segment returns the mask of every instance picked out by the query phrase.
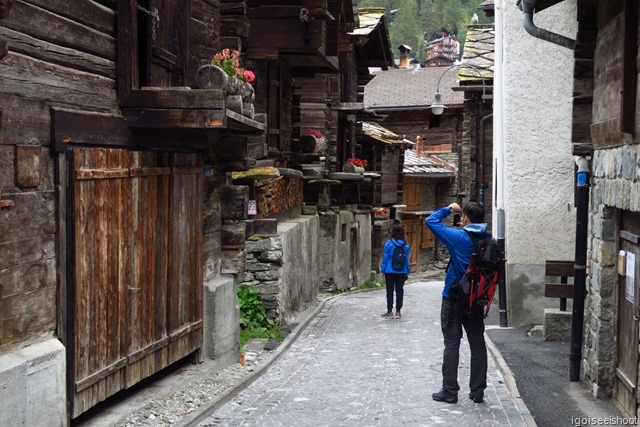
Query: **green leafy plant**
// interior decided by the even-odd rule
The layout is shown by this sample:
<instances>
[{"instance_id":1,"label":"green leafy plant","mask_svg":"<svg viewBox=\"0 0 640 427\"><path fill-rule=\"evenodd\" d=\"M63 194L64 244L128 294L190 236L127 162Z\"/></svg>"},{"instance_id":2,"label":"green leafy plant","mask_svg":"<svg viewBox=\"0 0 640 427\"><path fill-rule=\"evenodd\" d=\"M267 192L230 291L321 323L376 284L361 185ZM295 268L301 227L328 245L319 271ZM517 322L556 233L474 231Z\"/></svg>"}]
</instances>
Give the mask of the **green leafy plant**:
<instances>
[{"instance_id":1,"label":"green leafy plant","mask_svg":"<svg viewBox=\"0 0 640 427\"><path fill-rule=\"evenodd\" d=\"M360 285L360 289L374 289L382 287L382 284L378 282L375 280L367 280L367 281Z\"/></svg>"},{"instance_id":2,"label":"green leafy plant","mask_svg":"<svg viewBox=\"0 0 640 427\"><path fill-rule=\"evenodd\" d=\"M244 344L250 339L255 338L271 338L282 341L283 337L279 327L275 323L273 319L269 318L264 308L259 290L241 284L238 289L238 307L240 310L240 340L241 348L244 348Z\"/></svg>"},{"instance_id":3,"label":"green leafy plant","mask_svg":"<svg viewBox=\"0 0 640 427\"><path fill-rule=\"evenodd\" d=\"M252 83L255 79L255 75L252 71L246 70L240 66L239 60L240 56L240 52L236 50L224 49L220 52L215 54L211 62L211 64L221 68L228 75L233 77L234 76L245 82Z\"/></svg>"}]
</instances>

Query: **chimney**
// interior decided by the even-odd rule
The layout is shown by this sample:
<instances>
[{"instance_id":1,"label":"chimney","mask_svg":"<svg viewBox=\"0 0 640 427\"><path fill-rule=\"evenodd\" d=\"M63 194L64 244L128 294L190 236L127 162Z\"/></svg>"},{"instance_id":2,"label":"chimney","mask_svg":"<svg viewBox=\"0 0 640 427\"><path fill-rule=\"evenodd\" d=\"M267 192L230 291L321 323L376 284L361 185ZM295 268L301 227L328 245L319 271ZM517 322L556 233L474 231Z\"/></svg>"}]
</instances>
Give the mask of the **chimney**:
<instances>
[{"instance_id":1,"label":"chimney","mask_svg":"<svg viewBox=\"0 0 640 427\"><path fill-rule=\"evenodd\" d=\"M406 68L406 69L410 68L410 59L409 54L411 50L412 50L410 46L406 45L400 45L398 49L399 49L400 53L399 68Z\"/></svg>"}]
</instances>

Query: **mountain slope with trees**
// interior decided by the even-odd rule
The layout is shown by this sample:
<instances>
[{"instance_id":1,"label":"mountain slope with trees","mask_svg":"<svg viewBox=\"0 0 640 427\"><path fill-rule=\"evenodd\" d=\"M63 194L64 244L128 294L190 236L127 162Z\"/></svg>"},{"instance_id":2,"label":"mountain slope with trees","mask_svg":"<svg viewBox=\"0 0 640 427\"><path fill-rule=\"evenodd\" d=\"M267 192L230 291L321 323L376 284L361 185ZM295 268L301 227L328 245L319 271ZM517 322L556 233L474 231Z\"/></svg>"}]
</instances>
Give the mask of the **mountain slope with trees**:
<instances>
[{"instance_id":1,"label":"mountain slope with trees","mask_svg":"<svg viewBox=\"0 0 640 427\"><path fill-rule=\"evenodd\" d=\"M453 34L464 41L466 33L466 26L472 23L472 17L474 13L478 15L481 23L487 20L479 10L479 5L485 0L359 0L358 7L381 7L385 8L390 28L391 43L395 54L398 46L404 44L411 46L413 55L422 61L425 55L424 48L424 42L439 38L445 33Z\"/></svg>"}]
</instances>

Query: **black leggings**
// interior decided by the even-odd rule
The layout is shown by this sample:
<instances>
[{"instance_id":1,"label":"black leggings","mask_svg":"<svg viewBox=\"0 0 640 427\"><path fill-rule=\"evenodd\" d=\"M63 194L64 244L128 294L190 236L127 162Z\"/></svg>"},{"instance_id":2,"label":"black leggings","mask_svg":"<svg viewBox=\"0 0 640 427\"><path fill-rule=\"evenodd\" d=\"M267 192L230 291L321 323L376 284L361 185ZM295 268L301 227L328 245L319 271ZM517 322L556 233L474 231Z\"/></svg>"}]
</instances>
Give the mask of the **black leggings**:
<instances>
[{"instance_id":1,"label":"black leggings","mask_svg":"<svg viewBox=\"0 0 640 427\"><path fill-rule=\"evenodd\" d=\"M406 279L406 274L385 273L386 290L387 300L387 312L393 312L393 295L395 289L396 297L396 311L400 311L403 305L403 299L404 291L403 287Z\"/></svg>"}]
</instances>

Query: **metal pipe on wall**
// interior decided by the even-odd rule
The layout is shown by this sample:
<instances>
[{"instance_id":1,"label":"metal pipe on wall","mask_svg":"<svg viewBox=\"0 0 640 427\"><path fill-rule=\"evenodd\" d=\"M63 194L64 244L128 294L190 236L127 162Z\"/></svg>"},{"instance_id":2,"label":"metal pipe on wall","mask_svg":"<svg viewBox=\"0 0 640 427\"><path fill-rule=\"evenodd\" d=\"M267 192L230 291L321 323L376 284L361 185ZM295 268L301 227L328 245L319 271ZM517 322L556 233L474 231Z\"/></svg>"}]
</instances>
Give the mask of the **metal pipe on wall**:
<instances>
[{"instance_id":1,"label":"metal pipe on wall","mask_svg":"<svg viewBox=\"0 0 640 427\"><path fill-rule=\"evenodd\" d=\"M494 75L494 102L493 106L494 114L493 124L494 138L494 145L493 150L495 163L494 168L494 209L496 213L494 220L496 227L496 238L501 250L506 254L505 239L504 185L504 136L503 121L504 79L503 52L504 0L495 0L494 8L495 12L495 41L494 66L496 71ZM507 270L501 276L498 288L500 327L508 327L507 308L507 297L506 278Z\"/></svg>"},{"instance_id":2,"label":"metal pipe on wall","mask_svg":"<svg viewBox=\"0 0 640 427\"><path fill-rule=\"evenodd\" d=\"M486 141L485 134L487 121L490 119L493 119L493 114L488 114L481 119L480 124L480 138L478 158L479 158L479 180L480 184L479 188L480 196L480 202L484 207L485 197L484 191L485 187L485 181L484 177L485 171L485 145Z\"/></svg>"},{"instance_id":3,"label":"metal pipe on wall","mask_svg":"<svg viewBox=\"0 0 640 427\"><path fill-rule=\"evenodd\" d=\"M587 250L589 201L589 173L588 162L584 157L580 157L575 160L578 167L577 176L576 234L575 251L575 260L574 287L570 351L569 356L570 362L569 377L570 381L580 381L580 368L582 356L582 343L584 316Z\"/></svg>"},{"instance_id":4,"label":"metal pipe on wall","mask_svg":"<svg viewBox=\"0 0 640 427\"><path fill-rule=\"evenodd\" d=\"M523 12L523 27L529 34L539 39L574 50L575 48L576 41L569 38L538 27L533 23L533 16L535 12L535 6L538 0L518 0L517 4Z\"/></svg>"}]
</instances>

